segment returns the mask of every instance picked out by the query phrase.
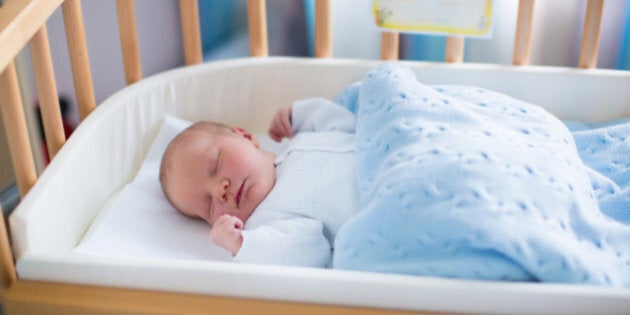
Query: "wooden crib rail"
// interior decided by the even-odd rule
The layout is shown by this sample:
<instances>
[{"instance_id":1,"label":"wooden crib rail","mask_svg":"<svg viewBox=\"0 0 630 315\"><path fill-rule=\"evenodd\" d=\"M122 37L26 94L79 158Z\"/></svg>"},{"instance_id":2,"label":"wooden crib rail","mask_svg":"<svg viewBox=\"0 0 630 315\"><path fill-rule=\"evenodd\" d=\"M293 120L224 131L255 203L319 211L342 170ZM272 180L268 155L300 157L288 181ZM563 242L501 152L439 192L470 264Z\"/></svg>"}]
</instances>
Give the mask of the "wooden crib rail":
<instances>
[{"instance_id":1,"label":"wooden crib rail","mask_svg":"<svg viewBox=\"0 0 630 315\"><path fill-rule=\"evenodd\" d=\"M592 68L596 66L604 0L589 0L586 15L579 66L581 68ZM535 0L519 0L517 23L514 42L513 65L526 65L530 64L532 30ZM265 0L248 0L248 14L250 38L251 56L268 56L268 51L266 24ZM315 0L315 57L332 57L332 29L330 0ZM399 34L395 32L383 32L381 38L381 60L391 60L399 58ZM448 36L445 54L445 61L453 63L462 62L464 58L464 49L465 41L464 37Z\"/></svg>"},{"instance_id":2,"label":"wooden crib rail","mask_svg":"<svg viewBox=\"0 0 630 315\"><path fill-rule=\"evenodd\" d=\"M63 3L64 18L70 51L81 119L85 117L95 106L91 76L87 60L87 51L80 5L80 0L11 0L6 3L0 13L0 47L4 47L0 53L0 69L4 69L13 58L59 5ZM139 57L133 5L133 0L116 0L119 11L120 28L125 64L127 82L134 82L141 78L141 68ZM595 67L597 58L604 0L589 0L584 28L579 67L586 68ZM186 64L195 64L201 62L201 45L199 31L197 0L180 0L180 7ZM531 29L533 14L534 0L520 0L513 61L514 65L525 65L529 63L529 54L531 50ZM250 27L252 56L268 56L265 5L265 0L248 0L248 16ZM316 0L316 57L332 57L332 35L330 6L330 0ZM397 58L397 36L390 34L383 34L382 53L383 60ZM446 54L446 61L459 61L463 55L463 44L461 39L450 38Z\"/></svg>"},{"instance_id":3,"label":"wooden crib rail","mask_svg":"<svg viewBox=\"0 0 630 315\"><path fill-rule=\"evenodd\" d=\"M11 158L13 165L20 195L24 196L36 181L37 177L27 128L16 70L12 60L30 39L30 47L36 50L32 54L37 86L41 97L57 99L50 60L45 24L44 23L61 1L25 0L16 0L6 3L0 10L0 44L3 48L0 52L0 102ZM42 102L42 109L45 131L50 138L51 148L53 156L66 139L59 136L57 131L60 115L56 118L54 106L58 109L58 105L49 99Z\"/></svg>"},{"instance_id":4,"label":"wooden crib rail","mask_svg":"<svg viewBox=\"0 0 630 315\"><path fill-rule=\"evenodd\" d=\"M94 109L96 105L94 94L92 76L90 67L81 6L80 0L66 0L62 5L64 24L67 40L67 44L70 56L76 98L79 114L81 121L87 117Z\"/></svg>"},{"instance_id":5,"label":"wooden crib rail","mask_svg":"<svg viewBox=\"0 0 630 315\"><path fill-rule=\"evenodd\" d=\"M182 29L182 36L185 61L186 65L192 65L202 63L202 50L200 30L199 15L198 4L197 0L179 0L180 10L180 17Z\"/></svg>"},{"instance_id":6,"label":"wooden crib rail","mask_svg":"<svg viewBox=\"0 0 630 315\"><path fill-rule=\"evenodd\" d=\"M268 50L266 10L265 0L248 0L247 4L248 18L248 24L250 43L250 55L253 57L265 57L269 55Z\"/></svg>"},{"instance_id":7,"label":"wooden crib rail","mask_svg":"<svg viewBox=\"0 0 630 315\"><path fill-rule=\"evenodd\" d=\"M445 61L449 63L458 63L463 62L464 56L464 47L465 41L464 37L453 36L449 36L446 40L446 46Z\"/></svg>"},{"instance_id":8,"label":"wooden crib rail","mask_svg":"<svg viewBox=\"0 0 630 315\"><path fill-rule=\"evenodd\" d=\"M44 0L12 0L3 5L0 11L0 47L4 48L0 52L0 100L10 153L20 194L24 196L35 182L37 178L28 132L21 95L13 59L28 42L30 48L36 85L40 100L40 109L50 157L53 157L65 143L53 69L45 23L57 7L62 6L74 81L80 118L84 119L95 107L95 103L80 4L79 0L56 1Z\"/></svg>"},{"instance_id":9,"label":"wooden crib rail","mask_svg":"<svg viewBox=\"0 0 630 315\"><path fill-rule=\"evenodd\" d=\"M126 84L129 85L141 80L143 76L136 23L134 1L132 0L116 0L116 4L120 39L123 58L125 76ZM180 20L182 31L182 41L184 53L185 65L194 65L202 62L202 54L198 4L197 0L179 0L180 14Z\"/></svg>"},{"instance_id":10,"label":"wooden crib rail","mask_svg":"<svg viewBox=\"0 0 630 315\"><path fill-rule=\"evenodd\" d=\"M0 71L5 69L15 56L19 53L29 40L54 11L64 0L10 0L3 4L0 10L0 48Z\"/></svg>"},{"instance_id":11,"label":"wooden crib rail","mask_svg":"<svg viewBox=\"0 0 630 315\"><path fill-rule=\"evenodd\" d=\"M599 49L600 37L603 12L604 0L589 0L587 6L587 10L584 24L579 63L579 68L596 68L597 60Z\"/></svg>"},{"instance_id":12,"label":"wooden crib rail","mask_svg":"<svg viewBox=\"0 0 630 315\"><path fill-rule=\"evenodd\" d=\"M381 37L381 60L397 60L399 57L399 41L400 35L396 32L382 32Z\"/></svg>"},{"instance_id":13,"label":"wooden crib rail","mask_svg":"<svg viewBox=\"0 0 630 315\"><path fill-rule=\"evenodd\" d=\"M330 0L316 0L315 5L315 57L322 58L329 58L333 56L332 33L332 25Z\"/></svg>"},{"instance_id":14,"label":"wooden crib rail","mask_svg":"<svg viewBox=\"0 0 630 315\"><path fill-rule=\"evenodd\" d=\"M0 99L3 121L5 128L10 153L20 195L23 196L27 193L37 180L37 176L30 144L26 122L24 115L22 102L16 70L12 61L0 74Z\"/></svg>"},{"instance_id":15,"label":"wooden crib rail","mask_svg":"<svg viewBox=\"0 0 630 315\"><path fill-rule=\"evenodd\" d=\"M266 14L266 0L247 0L250 43L250 53L252 57L264 57L269 55L268 48ZM315 0L315 57L320 58L328 58L332 57L332 33L331 10L330 0ZM392 51L387 53L388 58L393 58ZM387 44L387 48L391 50L390 44ZM387 39L393 39L393 37L387 37Z\"/></svg>"},{"instance_id":16,"label":"wooden crib rail","mask_svg":"<svg viewBox=\"0 0 630 315\"><path fill-rule=\"evenodd\" d=\"M44 128L50 155L54 156L64 143L56 94L56 87L46 31L45 22L57 7L62 6L63 15L80 118L84 119L96 107L82 17L80 0L12 0L6 2L0 11L0 67L2 72L3 110L7 132L12 140L9 145L20 193L25 194L35 181L35 174L21 101L18 91L12 60L28 42L31 49L37 88L40 98ZM127 84L131 84L142 78L134 11L133 0L116 0ZM584 25L579 68L596 68L602 20L604 0L589 0ZM202 62L197 0L179 0L186 65ZM531 33L533 16L534 0L520 0L512 64L519 65L529 65L531 46ZM248 0L248 13L252 56L268 56L265 5L265 0ZM332 57L331 0L316 0L315 57ZM399 34L395 33L382 33L381 59L398 59ZM459 37L449 37L447 43L446 62L461 62L463 58L464 39Z\"/></svg>"},{"instance_id":17,"label":"wooden crib rail","mask_svg":"<svg viewBox=\"0 0 630 315\"><path fill-rule=\"evenodd\" d=\"M519 3L517 18L516 30L514 42L513 61L513 65L527 65L530 63L531 53L531 39L535 0L520 0Z\"/></svg>"},{"instance_id":18,"label":"wooden crib rail","mask_svg":"<svg viewBox=\"0 0 630 315\"><path fill-rule=\"evenodd\" d=\"M31 40L29 44L35 79L36 86L39 94L40 108L44 130L46 135L46 139L49 156L52 159L61 148L66 141L58 98L53 66L50 51L47 33L45 23L36 33Z\"/></svg>"},{"instance_id":19,"label":"wooden crib rail","mask_svg":"<svg viewBox=\"0 0 630 315\"><path fill-rule=\"evenodd\" d=\"M119 32L123 57L125 77L127 85L132 84L142 79L142 74L139 48L136 24L135 16L135 12L133 0L116 0L116 5L118 20Z\"/></svg>"}]
</instances>

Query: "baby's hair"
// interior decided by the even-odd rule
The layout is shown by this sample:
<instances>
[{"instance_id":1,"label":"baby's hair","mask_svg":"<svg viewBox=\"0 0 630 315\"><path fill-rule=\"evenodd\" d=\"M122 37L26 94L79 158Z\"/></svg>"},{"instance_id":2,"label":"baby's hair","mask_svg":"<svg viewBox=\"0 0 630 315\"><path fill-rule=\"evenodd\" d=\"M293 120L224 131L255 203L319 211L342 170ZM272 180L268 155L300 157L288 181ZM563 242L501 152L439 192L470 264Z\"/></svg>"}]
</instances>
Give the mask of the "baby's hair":
<instances>
[{"instance_id":1,"label":"baby's hair","mask_svg":"<svg viewBox=\"0 0 630 315\"><path fill-rule=\"evenodd\" d=\"M234 133L230 127L220 123L208 121L201 121L190 126L177 135L168 145L162 157L160 168L159 177L160 182L163 192L170 204L174 206L178 211L183 212L181 209L177 208L170 195L170 189L168 189L169 181L169 174L172 162L172 158L173 154L177 149L183 140L191 136L205 136L210 137L218 135L234 135Z\"/></svg>"}]
</instances>

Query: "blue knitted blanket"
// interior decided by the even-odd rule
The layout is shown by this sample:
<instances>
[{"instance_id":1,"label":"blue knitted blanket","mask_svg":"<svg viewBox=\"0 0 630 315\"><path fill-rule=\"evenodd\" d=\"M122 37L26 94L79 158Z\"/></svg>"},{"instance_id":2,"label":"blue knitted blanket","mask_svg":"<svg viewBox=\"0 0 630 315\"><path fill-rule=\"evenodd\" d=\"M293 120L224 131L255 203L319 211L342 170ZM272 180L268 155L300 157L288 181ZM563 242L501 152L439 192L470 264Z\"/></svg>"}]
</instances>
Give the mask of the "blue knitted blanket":
<instances>
[{"instance_id":1,"label":"blue knitted blanket","mask_svg":"<svg viewBox=\"0 0 630 315\"><path fill-rule=\"evenodd\" d=\"M459 86L429 86L419 83L412 71L396 63L386 63L370 71L361 83L349 86L335 100L357 114L357 170L362 212L342 227L335 241L333 268L407 274L479 279L583 283L630 287L630 203L629 199L630 157L630 122L611 125L588 125L562 122L541 108L490 90Z\"/></svg>"}]
</instances>

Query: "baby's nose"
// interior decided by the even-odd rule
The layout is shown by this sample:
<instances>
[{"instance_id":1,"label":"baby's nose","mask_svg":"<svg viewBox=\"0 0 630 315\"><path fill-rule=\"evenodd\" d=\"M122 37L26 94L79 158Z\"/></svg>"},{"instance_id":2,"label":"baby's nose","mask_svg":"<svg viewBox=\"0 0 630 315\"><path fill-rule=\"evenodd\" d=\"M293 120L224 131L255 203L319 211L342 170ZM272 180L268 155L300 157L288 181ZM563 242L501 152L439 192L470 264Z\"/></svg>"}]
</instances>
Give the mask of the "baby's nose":
<instances>
[{"instance_id":1,"label":"baby's nose","mask_svg":"<svg viewBox=\"0 0 630 315\"><path fill-rule=\"evenodd\" d=\"M219 201L224 202L228 201L229 197L228 195L229 189L229 182L226 178L219 183L216 192L216 196L215 196Z\"/></svg>"}]
</instances>

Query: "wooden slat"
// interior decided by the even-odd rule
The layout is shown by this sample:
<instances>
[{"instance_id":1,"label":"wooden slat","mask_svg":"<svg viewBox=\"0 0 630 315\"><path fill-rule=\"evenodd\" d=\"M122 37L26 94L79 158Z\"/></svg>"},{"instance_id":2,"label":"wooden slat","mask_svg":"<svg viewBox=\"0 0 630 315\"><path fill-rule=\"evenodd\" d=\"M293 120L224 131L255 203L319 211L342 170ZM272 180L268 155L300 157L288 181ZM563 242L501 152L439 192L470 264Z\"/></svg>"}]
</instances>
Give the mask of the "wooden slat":
<instances>
[{"instance_id":1,"label":"wooden slat","mask_svg":"<svg viewBox=\"0 0 630 315\"><path fill-rule=\"evenodd\" d=\"M445 61L449 63L459 63L463 62L464 52L464 37L452 36L447 37L446 46Z\"/></svg>"},{"instance_id":2,"label":"wooden slat","mask_svg":"<svg viewBox=\"0 0 630 315\"><path fill-rule=\"evenodd\" d=\"M253 57L265 57L269 55L268 46L266 11L266 4L265 0L248 0L247 4L249 37L250 45L250 55Z\"/></svg>"},{"instance_id":3,"label":"wooden slat","mask_svg":"<svg viewBox=\"0 0 630 315\"><path fill-rule=\"evenodd\" d=\"M81 120L85 119L94 109L96 105L95 102L91 71L90 67L82 13L80 0L66 0L62 5L63 16L68 48L70 57L74 84L79 114Z\"/></svg>"},{"instance_id":4,"label":"wooden slat","mask_svg":"<svg viewBox=\"0 0 630 315\"><path fill-rule=\"evenodd\" d=\"M47 146L50 159L54 158L65 142L65 137L61 115L57 93L57 89L55 79L47 32L44 24L37 33L32 38L29 44L29 48L34 72L36 86L38 91L41 116L46 137Z\"/></svg>"},{"instance_id":5,"label":"wooden slat","mask_svg":"<svg viewBox=\"0 0 630 315\"><path fill-rule=\"evenodd\" d=\"M179 0L180 12L180 16L182 32L183 45L185 61L186 65L192 65L202 63L202 55L201 40L199 19L198 0Z\"/></svg>"},{"instance_id":6,"label":"wooden slat","mask_svg":"<svg viewBox=\"0 0 630 315\"><path fill-rule=\"evenodd\" d=\"M529 65L531 58L531 39L535 0L520 0L519 3L518 13L516 29L513 56L513 65Z\"/></svg>"},{"instance_id":7,"label":"wooden slat","mask_svg":"<svg viewBox=\"0 0 630 315\"><path fill-rule=\"evenodd\" d=\"M13 62L13 60L39 28L40 28L55 10L64 0L10 0L4 2L0 11L0 72L9 64Z\"/></svg>"},{"instance_id":8,"label":"wooden slat","mask_svg":"<svg viewBox=\"0 0 630 315\"><path fill-rule=\"evenodd\" d=\"M399 33L395 32L382 32L381 37L381 60L397 60L399 57Z\"/></svg>"},{"instance_id":9,"label":"wooden slat","mask_svg":"<svg viewBox=\"0 0 630 315\"><path fill-rule=\"evenodd\" d=\"M596 68L599 49L602 20L604 0L588 0L587 9L583 32L582 39L579 63L580 68Z\"/></svg>"},{"instance_id":10,"label":"wooden slat","mask_svg":"<svg viewBox=\"0 0 630 315\"><path fill-rule=\"evenodd\" d=\"M11 157L14 169L19 192L22 197L27 193L37 180L37 176L29 139L27 126L23 109L23 104L18 83L17 75L14 63L10 63L0 75L0 105Z\"/></svg>"},{"instance_id":11,"label":"wooden slat","mask_svg":"<svg viewBox=\"0 0 630 315\"><path fill-rule=\"evenodd\" d=\"M13 257L10 245L3 213L1 205L0 207L0 303L2 303L5 294L10 285L16 281L17 279Z\"/></svg>"},{"instance_id":12,"label":"wooden slat","mask_svg":"<svg viewBox=\"0 0 630 315\"><path fill-rule=\"evenodd\" d=\"M411 314L434 314L428 313L397 310L371 309L359 307L337 306L331 305L252 299L152 291L65 284L25 281L18 279L10 289L5 299L5 309L9 315L14 314L26 315L31 314L62 314L69 315L78 314L82 315L97 314L274 314L316 315L323 314L365 315L388 314L394 315Z\"/></svg>"},{"instance_id":13,"label":"wooden slat","mask_svg":"<svg viewBox=\"0 0 630 315\"><path fill-rule=\"evenodd\" d=\"M142 79L142 74L138 40L135 16L134 4L133 0L117 0L116 3L120 38L125 72L125 76L127 85L134 83Z\"/></svg>"},{"instance_id":14,"label":"wooden slat","mask_svg":"<svg viewBox=\"0 0 630 315\"><path fill-rule=\"evenodd\" d=\"M332 57L332 25L330 0L316 0L315 5L315 57L322 58L327 58Z\"/></svg>"}]
</instances>

